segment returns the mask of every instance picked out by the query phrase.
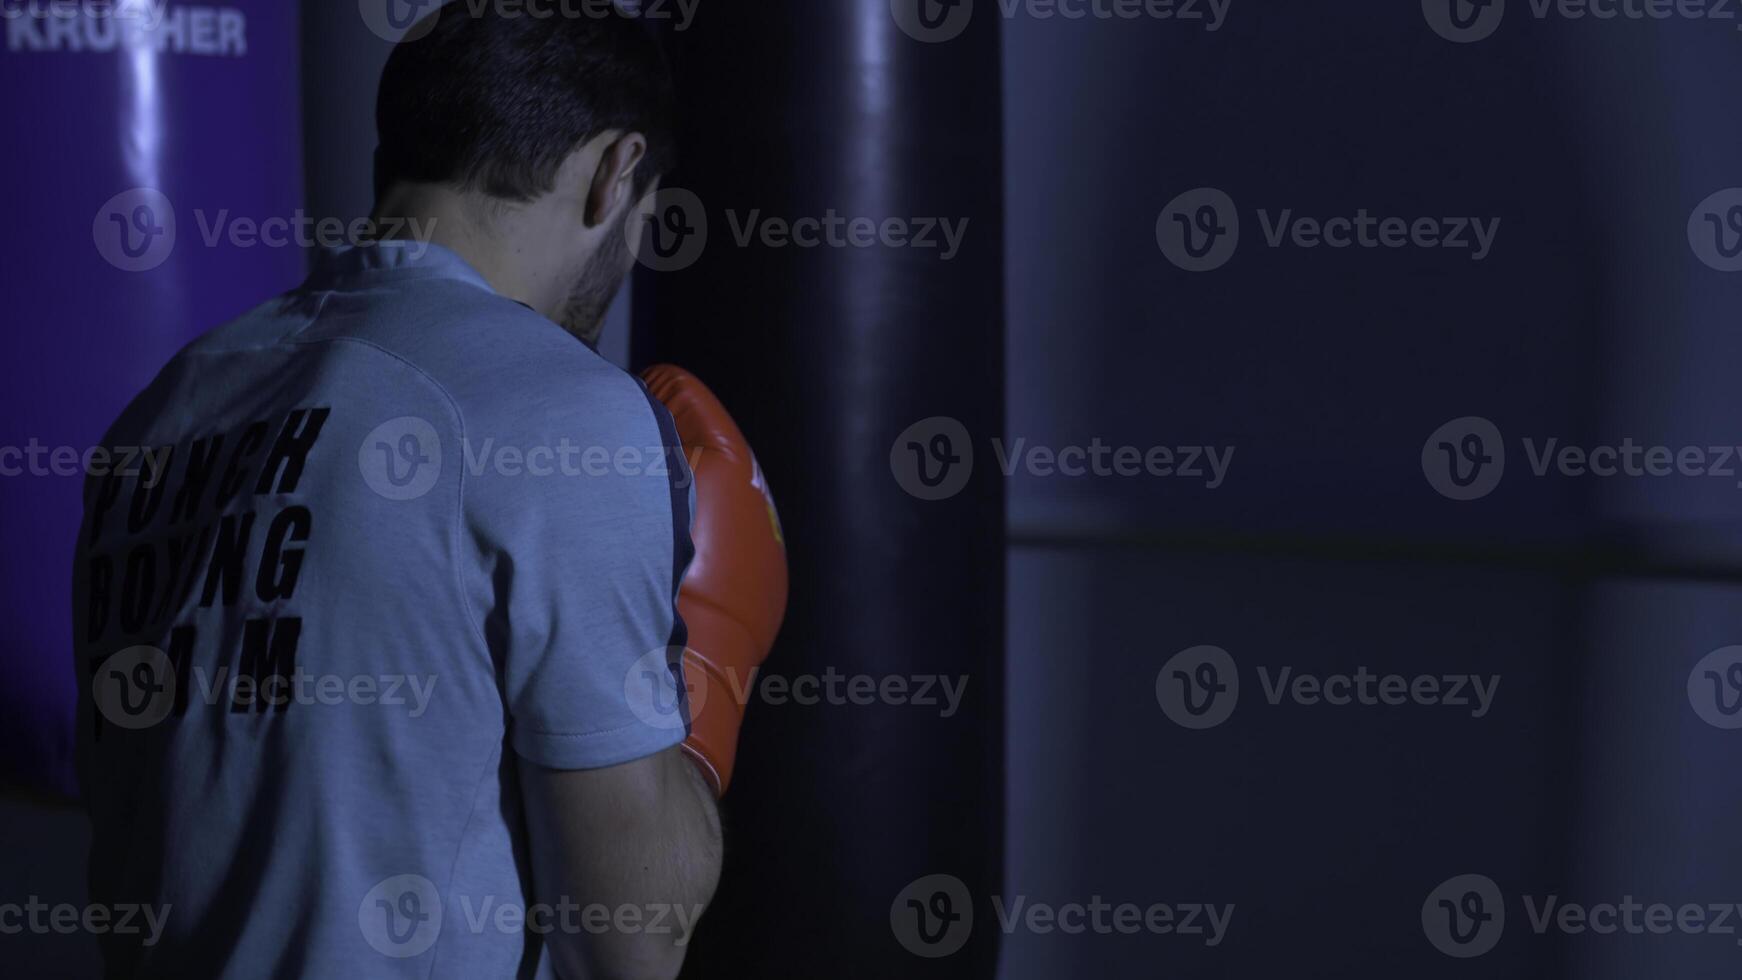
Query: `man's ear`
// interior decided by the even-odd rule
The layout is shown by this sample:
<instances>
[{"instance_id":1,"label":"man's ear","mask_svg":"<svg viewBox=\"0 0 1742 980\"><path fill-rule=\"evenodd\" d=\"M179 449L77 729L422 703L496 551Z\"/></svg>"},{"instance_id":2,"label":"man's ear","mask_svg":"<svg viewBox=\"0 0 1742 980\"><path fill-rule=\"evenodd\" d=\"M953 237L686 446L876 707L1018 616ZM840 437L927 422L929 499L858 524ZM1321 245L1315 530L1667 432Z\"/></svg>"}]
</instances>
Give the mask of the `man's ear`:
<instances>
[{"instance_id":1,"label":"man's ear","mask_svg":"<svg viewBox=\"0 0 1742 980\"><path fill-rule=\"evenodd\" d=\"M588 225L596 226L606 221L626 203L632 207L635 202L627 200L634 190L633 176L646 157L647 145L646 139L641 133L628 132L611 141L604 149L590 189L587 210Z\"/></svg>"}]
</instances>

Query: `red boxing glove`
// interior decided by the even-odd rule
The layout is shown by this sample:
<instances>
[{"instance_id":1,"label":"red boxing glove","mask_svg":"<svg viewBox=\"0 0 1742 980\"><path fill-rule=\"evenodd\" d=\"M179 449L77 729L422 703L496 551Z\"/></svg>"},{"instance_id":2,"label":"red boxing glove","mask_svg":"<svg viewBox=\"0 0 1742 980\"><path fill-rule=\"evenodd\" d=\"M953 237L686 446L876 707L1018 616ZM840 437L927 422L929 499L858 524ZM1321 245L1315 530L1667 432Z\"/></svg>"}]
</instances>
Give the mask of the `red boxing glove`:
<instances>
[{"instance_id":1,"label":"red boxing glove","mask_svg":"<svg viewBox=\"0 0 1742 980\"><path fill-rule=\"evenodd\" d=\"M670 365L657 365L642 373L649 390L669 410L695 479L695 506L691 533L696 553L679 590L677 608L689 631L684 657L685 679L691 691L692 727L683 749L701 769L718 797L729 785L745 707L737 693L749 690L755 669L766 659L782 623L788 596L788 572L781 528L775 506L755 457L738 427L712 392L688 372Z\"/></svg>"}]
</instances>

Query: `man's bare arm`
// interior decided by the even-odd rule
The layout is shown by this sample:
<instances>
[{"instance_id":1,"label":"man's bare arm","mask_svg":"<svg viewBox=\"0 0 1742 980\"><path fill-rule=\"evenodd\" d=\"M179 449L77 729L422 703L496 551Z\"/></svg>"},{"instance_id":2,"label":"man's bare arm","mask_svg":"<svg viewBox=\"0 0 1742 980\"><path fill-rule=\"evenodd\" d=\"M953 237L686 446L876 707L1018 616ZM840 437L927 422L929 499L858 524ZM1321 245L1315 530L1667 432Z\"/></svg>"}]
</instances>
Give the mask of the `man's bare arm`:
<instances>
[{"instance_id":1,"label":"man's bare arm","mask_svg":"<svg viewBox=\"0 0 1742 980\"><path fill-rule=\"evenodd\" d=\"M522 761L520 766L537 902L553 908L565 900L583 908L598 905L611 909L614 923L619 909L634 908L644 926L664 907L663 932L610 928L598 935L584 929L557 930L546 937L558 974L568 980L669 980L678 976L686 951L680 922L690 922L712 898L719 879L722 847L717 807L710 789L680 749L674 748L647 758L605 770L553 771Z\"/></svg>"}]
</instances>

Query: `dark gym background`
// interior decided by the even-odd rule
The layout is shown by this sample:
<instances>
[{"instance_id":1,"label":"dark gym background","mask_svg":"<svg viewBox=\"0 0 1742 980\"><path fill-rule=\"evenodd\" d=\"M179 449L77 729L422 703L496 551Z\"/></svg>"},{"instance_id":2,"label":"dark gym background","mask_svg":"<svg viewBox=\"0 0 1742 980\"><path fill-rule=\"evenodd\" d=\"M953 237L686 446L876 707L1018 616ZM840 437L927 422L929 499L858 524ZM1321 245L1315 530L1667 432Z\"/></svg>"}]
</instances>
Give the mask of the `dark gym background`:
<instances>
[{"instance_id":1,"label":"dark gym background","mask_svg":"<svg viewBox=\"0 0 1742 980\"><path fill-rule=\"evenodd\" d=\"M968 674L970 698L954 719L896 709L752 706L728 818L734 832L726 885L691 957L689 976L993 977L1737 977L1742 958L1734 936L1534 933L1518 897L1708 904L1742 901L1742 732L1711 725L1689 704L1688 675L1707 653L1742 641L1742 489L1719 478L1535 477L1520 440L1706 447L1739 444L1742 276L1713 269L1689 248L1688 216L1714 192L1742 185L1742 37L1735 20L1569 17L1512 0L1492 37L1454 44L1431 27L1434 2L1234 0L1217 30L1176 18L1045 17L980 0L960 37L921 44L896 25L903 0L701 0L685 31L663 26L683 91L683 166L671 183L697 191L714 225L707 255L680 273L640 273L614 312L604 351L624 365L674 359L708 379L756 445L782 503L794 565L794 607L770 671ZM171 350L128 331L128 310L153 298L94 254L89 217L124 185L82 182L73 150L121 140L104 105L131 98L108 53L28 50L8 41L0 73L11 96L6 174L21 213L0 235L8 295L28 298L0 329L0 367L17 379L0 399L0 445L22 445L84 398L117 408ZM227 146L302 155L290 206L347 218L368 212L374 85L388 47L348 0L289 4L246 1L252 52L293 58L263 93L199 94L175 56L162 59L177 151L225 173ZM0 902L81 901L83 818L62 801L65 739L54 730L59 651L33 618L8 640L4 722L12 787L0 809ZM737 248L725 210L968 218L963 252L949 261L913 250ZM1265 703L1253 667L1309 673L1496 674L1503 680L1487 717L1415 705L1341 709ZM1443 249L1268 248L1256 212L1325 216L1497 217L1494 251L1480 262ZM1000 474L991 438L1035 445L1235 446L1226 482ZM1217 947L1180 935L1081 935L999 928L992 897L1041 903L1233 903L1232 927ZM15 623L58 595L65 559L27 527L77 481L5 481L4 613ZM1203 643L1226 649L1243 668L1240 709L1218 728L1188 731L1157 707L1156 676L1172 655ZM974 480L949 501L922 501L900 491L888 454L902 428L935 415L959 419L975 443ZM1423 936L1422 903L1442 881L1486 874L1508 898L1505 938L1478 960L1446 957ZM905 884L930 873L958 876L975 903L974 936L951 958L915 957L892 933L889 907ZM1240 206L1242 244L1222 269L1183 272L1157 247L1157 218L1182 191L1218 187ZM1423 442L1464 415L1490 419L1507 439L1507 476L1481 500L1448 500L1423 476ZM97 976L86 937L0 934L10 976ZM301 278L300 252L218 250L200 274L240 268L281 290ZM40 339L72 336L111 359L156 358L104 373ZM68 308L53 296L114 289L115 303ZM188 311L195 332L241 311L245 304ZM75 101L58 85L85 74L101 79Z\"/></svg>"}]
</instances>

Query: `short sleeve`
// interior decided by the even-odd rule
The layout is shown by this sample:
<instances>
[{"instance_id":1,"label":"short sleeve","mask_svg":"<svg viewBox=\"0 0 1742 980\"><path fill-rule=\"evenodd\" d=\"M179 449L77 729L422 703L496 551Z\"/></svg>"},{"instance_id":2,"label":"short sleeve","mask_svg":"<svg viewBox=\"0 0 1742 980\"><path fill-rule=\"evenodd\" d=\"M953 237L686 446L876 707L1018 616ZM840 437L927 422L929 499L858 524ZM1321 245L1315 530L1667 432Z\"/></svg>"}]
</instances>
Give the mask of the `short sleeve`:
<instances>
[{"instance_id":1,"label":"short sleeve","mask_svg":"<svg viewBox=\"0 0 1742 980\"><path fill-rule=\"evenodd\" d=\"M492 608L485 612L485 633L501 670L512 747L522 758L547 768L569 770L610 767L653 754L682 742L690 729L680 654L688 637L675 605L677 588L694 553L690 537L693 483L669 414L638 381L611 367L571 379L549 404L513 413L502 431L467 431L466 511L472 534L484 558Z\"/></svg>"}]
</instances>

